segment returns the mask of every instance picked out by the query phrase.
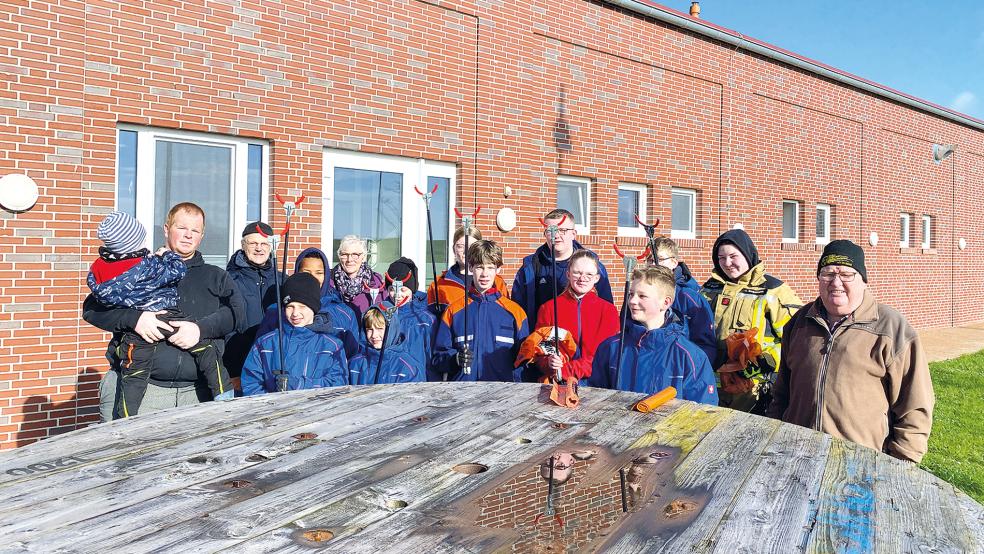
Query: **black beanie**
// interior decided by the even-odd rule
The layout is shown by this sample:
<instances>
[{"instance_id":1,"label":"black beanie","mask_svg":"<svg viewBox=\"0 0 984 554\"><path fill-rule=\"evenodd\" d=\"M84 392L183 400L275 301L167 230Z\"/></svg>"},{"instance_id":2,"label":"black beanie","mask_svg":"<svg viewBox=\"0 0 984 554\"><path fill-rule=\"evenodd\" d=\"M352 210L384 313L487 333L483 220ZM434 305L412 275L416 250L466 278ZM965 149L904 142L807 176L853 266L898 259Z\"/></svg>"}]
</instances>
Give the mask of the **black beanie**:
<instances>
[{"instance_id":1,"label":"black beanie","mask_svg":"<svg viewBox=\"0 0 984 554\"><path fill-rule=\"evenodd\" d=\"M321 287L317 279L311 274L300 272L302 273L295 273L285 280L282 287L282 303L284 307L291 302L299 302L311 308L316 314L321 310L320 291Z\"/></svg>"},{"instance_id":2,"label":"black beanie","mask_svg":"<svg viewBox=\"0 0 984 554\"><path fill-rule=\"evenodd\" d=\"M836 265L850 267L856 270L860 275L865 283L867 283L867 276L866 272L864 251L861 247L849 240L843 239L830 242L826 245L818 262L817 271L818 276L822 268L829 265Z\"/></svg>"},{"instance_id":3,"label":"black beanie","mask_svg":"<svg viewBox=\"0 0 984 554\"><path fill-rule=\"evenodd\" d=\"M737 248L743 255L748 263L750 270L760 263L758 252L749 235L742 229L732 229L719 236L716 240L712 250L712 262L715 269L723 276L724 274L717 259L718 253L718 249L724 244L731 244Z\"/></svg>"},{"instance_id":4,"label":"black beanie","mask_svg":"<svg viewBox=\"0 0 984 554\"><path fill-rule=\"evenodd\" d=\"M274 232L271 226L261 221L256 221L248 224L244 229L241 235L244 237L250 234L259 232L267 236L272 236Z\"/></svg>"},{"instance_id":5,"label":"black beanie","mask_svg":"<svg viewBox=\"0 0 984 554\"><path fill-rule=\"evenodd\" d=\"M404 285L412 291L416 291L418 287L418 268L410 258L402 257L391 263L386 272L386 284L388 288L394 279L403 281Z\"/></svg>"}]
</instances>

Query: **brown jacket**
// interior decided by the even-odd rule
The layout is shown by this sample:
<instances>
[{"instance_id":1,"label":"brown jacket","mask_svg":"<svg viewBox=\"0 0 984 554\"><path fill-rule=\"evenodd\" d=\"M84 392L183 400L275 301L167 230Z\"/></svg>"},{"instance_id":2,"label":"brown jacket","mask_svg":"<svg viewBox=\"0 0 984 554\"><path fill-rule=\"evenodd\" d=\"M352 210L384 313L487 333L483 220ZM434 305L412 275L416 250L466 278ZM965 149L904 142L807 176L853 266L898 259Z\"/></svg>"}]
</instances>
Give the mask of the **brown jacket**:
<instances>
[{"instance_id":1,"label":"brown jacket","mask_svg":"<svg viewBox=\"0 0 984 554\"><path fill-rule=\"evenodd\" d=\"M902 459L918 462L926 452L935 399L927 362L916 332L897 311L876 301L870 291L866 291L862 304L831 336L818 299L797 313L788 323L783 334L784 353L774 391L774 398L767 415L855 442Z\"/></svg>"}]
</instances>

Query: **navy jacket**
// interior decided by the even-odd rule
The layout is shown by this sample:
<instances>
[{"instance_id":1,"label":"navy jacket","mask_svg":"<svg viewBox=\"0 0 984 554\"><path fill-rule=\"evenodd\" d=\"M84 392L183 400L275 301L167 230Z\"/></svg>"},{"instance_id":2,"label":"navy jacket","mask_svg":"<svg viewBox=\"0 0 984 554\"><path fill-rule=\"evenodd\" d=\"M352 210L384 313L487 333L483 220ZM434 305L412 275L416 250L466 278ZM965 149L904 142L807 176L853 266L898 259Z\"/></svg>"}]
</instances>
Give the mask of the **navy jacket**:
<instances>
[{"instance_id":1,"label":"navy jacket","mask_svg":"<svg viewBox=\"0 0 984 554\"><path fill-rule=\"evenodd\" d=\"M226 270L238 288L245 302L247 329L241 333L230 334L226 339L226 348L223 360L232 377L239 376L244 361L255 340L260 324L264 317L266 309L277 304L276 293L276 278L283 284L283 275L281 271L274 272L272 263L268 261L265 267L257 267L249 263L245 253L239 249L228 262ZM277 253L271 253L272 258Z\"/></svg>"},{"instance_id":2,"label":"navy jacket","mask_svg":"<svg viewBox=\"0 0 984 554\"><path fill-rule=\"evenodd\" d=\"M669 386L675 387L679 398L718 406L718 395L713 371L704 352L686 338L682 322L672 312L668 312L668 319L662 328L648 330L639 324L629 323L625 333L625 344L622 355L621 370L617 372L620 336L616 335L603 341L595 354L591 376L588 381L589 386L653 394Z\"/></svg>"},{"instance_id":3,"label":"navy jacket","mask_svg":"<svg viewBox=\"0 0 984 554\"><path fill-rule=\"evenodd\" d=\"M349 362L349 385L363 385L417 382L425 381L426 373L423 367L423 361L419 353L409 349L410 345L407 337L401 330L402 308L389 321L389 328L382 352L382 364L379 365L380 351L368 345L364 345L361 351ZM426 311L426 300L423 305Z\"/></svg>"},{"instance_id":4,"label":"navy jacket","mask_svg":"<svg viewBox=\"0 0 984 554\"><path fill-rule=\"evenodd\" d=\"M284 364L288 373L288 390L296 390L348 385L348 367L342 344L339 340L328 335L316 332L306 327L297 327L287 324L284 329ZM244 365L241 379L244 395L254 395L277 391L275 370L280 364L277 344L278 340L277 331L260 336L251 350Z\"/></svg>"},{"instance_id":5,"label":"navy jacket","mask_svg":"<svg viewBox=\"0 0 984 554\"><path fill-rule=\"evenodd\" d=\"M513 283L511 299L522 307L530 321L535 321L541 305L554 298L553 289L550 249L543 243L534 253L524 258L522 266L517 272ZM613 302L613 297L607 271L604 265L599 261L598 263L600 278L596 286L597 295L606 301ZM561 294L568 284L566 273L569 259L556 262L557 287L557 294ZM573 246L575 251L585 248L575 240Z\"/></svg>"},{"instance_id":6,"label":"navy jacket","mask_svg":"<svg viewBox=\"0 0 984 554\"><path fill-rule=\"evenodd\" d=\"M423 361L425 370L430 371L432 360L434 335L436 331L437 319L428 306L426 293L415 291L412 299L400 307L398 311L401 332L406 338L406 349L414 356Z\"/></svg>"},{"instance_id":7,"label":"navy jacket","mask_svg":"<svg viewBox=\"0 0 984 554\"><path fill-rule=\"evenodd\" d=\"M701 349L710 360L714 360L717 354L717 339L714 327L714 315L710 305L705 297L700 294L700 285L692 276L685 264L681 263L674 270L677 287L672 309L683 320L688 338Z\"/></svg>"}]
</instances>

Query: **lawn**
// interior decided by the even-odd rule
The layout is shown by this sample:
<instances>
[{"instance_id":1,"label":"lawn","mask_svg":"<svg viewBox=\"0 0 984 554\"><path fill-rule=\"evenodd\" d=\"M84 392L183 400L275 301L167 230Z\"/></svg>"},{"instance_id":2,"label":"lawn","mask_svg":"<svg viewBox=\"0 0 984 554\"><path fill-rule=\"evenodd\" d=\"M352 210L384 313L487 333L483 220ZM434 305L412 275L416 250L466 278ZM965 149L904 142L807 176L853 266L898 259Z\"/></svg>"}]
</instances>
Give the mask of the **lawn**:
<instances>
[{"instance_id":1,"label":"lawn","mask_svg":"<svg viewBox=\"0 0 984 554\"><path fill-rule=\"evenodd\" d=\"M933 427L929 442L929 451L920 466L959 488L979 502L984 503L984 351L951 360L929 364L936 396Z\"/></svg>"}]
</instances>

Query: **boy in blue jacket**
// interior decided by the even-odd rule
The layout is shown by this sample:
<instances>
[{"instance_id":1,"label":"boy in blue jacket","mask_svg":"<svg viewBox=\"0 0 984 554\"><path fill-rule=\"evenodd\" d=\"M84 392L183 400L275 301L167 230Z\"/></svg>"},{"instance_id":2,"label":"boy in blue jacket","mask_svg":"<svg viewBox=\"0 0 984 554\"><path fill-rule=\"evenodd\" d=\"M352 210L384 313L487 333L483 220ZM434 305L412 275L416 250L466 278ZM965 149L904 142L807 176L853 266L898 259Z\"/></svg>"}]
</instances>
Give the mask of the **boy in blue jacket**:
<instances>
[{"instance_id":1,"label":"boy in blue jacket","mask_svg":"<svg viewBox=\"0 0 984 554\"><path fill-rule=\"evenodd\" d=\"M424 360L426 373L431 374L431 365L432 349L437 319L428 306L427 293L418 290L418 268L412 260L402 256L390 265L385 275L386 286L389 291L389 296L398 309L400 328L406 339L406 349L415 356ZM394 286L397 281L402 286L397 290Z\"/></svg>"},{"instance_id":2,"label":"boy in blue jacket","mask_svg":"<svg viewBox=\"0 0 984 554\"><path fill-rule=\"evenodd\" d=\"M714 327L714 314L709 303L700 292L700 284L694 279L685 263L679 261L679 248L676 242L666 237L659 237L654 241L656 250L655 254L657 263L673 272L676 284L676 291L672 309L684 322L688 338L706 354L712 362L717 354L717 339Z\"/></svg>"},{"instance_id":3,"label":"boy in blue jacket","mask_svg":"<svg viewBox=\"0 0 984 554\"><path fill-rule=\"evenodd\" d=\"M657 266L633 271L631 293L628 305L633 322L626 322L620 371L618 359L621 336L616 335L603 341L596 352L589 382L590 386L652 394L672 385L678 390L678 398L715 405L719 404L714 375L706 354L686 337L684 325L671 309L675 294L675 279L673 273L665 267Z\"/></svg>"},{"instance_id":4,"label":"boy in blue jacket","mask_svg":"<svg viewBox=\"0 0 984 554\"><path fill-rule=\"evenodd\" d=\"M296 273L285 281L281 291L285 322L283 326L283 358L287 379L287 390L295 390L347 385L348 381L348 366L342 342L333 336L317 332L309 328L320 308L319 284L316 278L307 273ZM250 352L243 367L242 384L244 396L278 391L276 371L280 368L279 341L278 330L273 330L259 337Z\"/></svg>"},{"instance_id":5,"label":"boy in blue jacket","mask_svg":"<svg viewBox=\"0 0 984 554\"><path fill-rule=\"evenodd\" d=\"M425 381L425 374L419 352L409 350L409 342L406 335L401 331L401 323L402 311L395 307L388 301L384 301L379 305L370 307L362 318L362 324L365 331L365 345L360 353L353 358L349 365L349 382L353 385L363 385L417 382Z\"/></svg>"},{"instance_id":6,"label":"boy in blue jacket","mask_svg":"<svg viewBox=\"0 0 984 554\"><path fill-rule=\"evenodd\" d=\"M467 296L452 302L443 315L435 337L433 363L435 371L448 374L448 381L521 381L521 371L515 367L516 356L520 345L529 334L526 314L520 306L507 298L494 287L495 278L502 269L502 249L493 241L478 241L471 245L466 255L466 261L473 276L472 287Z\"/></svg>"}]
</instances>

